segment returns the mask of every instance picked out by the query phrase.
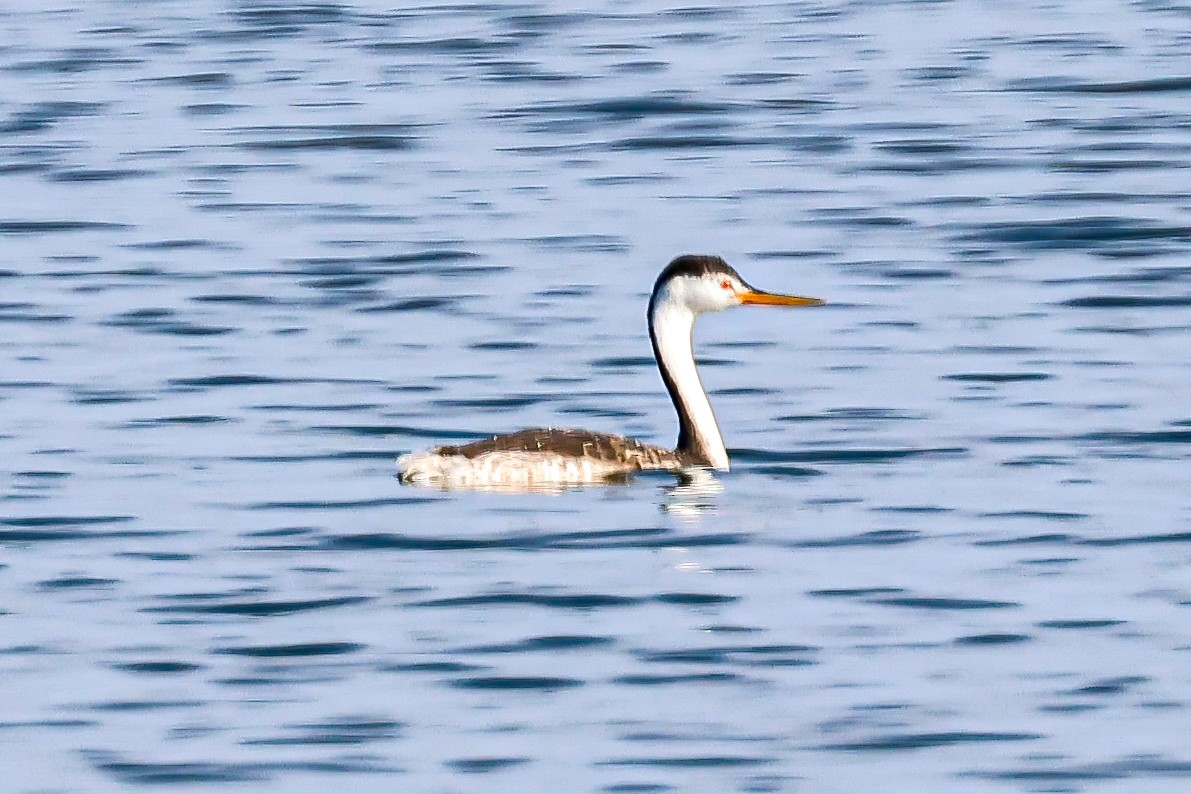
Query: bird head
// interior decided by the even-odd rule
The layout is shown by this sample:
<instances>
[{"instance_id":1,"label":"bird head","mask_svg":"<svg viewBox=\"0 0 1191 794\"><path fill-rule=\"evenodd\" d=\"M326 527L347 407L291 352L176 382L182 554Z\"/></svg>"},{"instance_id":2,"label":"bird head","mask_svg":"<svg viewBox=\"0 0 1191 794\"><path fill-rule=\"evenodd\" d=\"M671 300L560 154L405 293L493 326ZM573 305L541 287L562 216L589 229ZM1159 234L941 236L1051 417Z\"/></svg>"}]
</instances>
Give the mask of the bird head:
<instances>
[{"instance_id":1,"label":"bird head","mask_svg":"<svg viewBox=\"0 0 1191 794\"><path fill-rule=\"evenodd\" d=\"M718 256L698 255L685 255L674 258L658 277L651 300L651 312L661 308L682 308L696 315L741 305L804 306L822 305L823 301L816 298L772 293L758 290L747 283L734 269Z\"/></svg>"}]
</instances>

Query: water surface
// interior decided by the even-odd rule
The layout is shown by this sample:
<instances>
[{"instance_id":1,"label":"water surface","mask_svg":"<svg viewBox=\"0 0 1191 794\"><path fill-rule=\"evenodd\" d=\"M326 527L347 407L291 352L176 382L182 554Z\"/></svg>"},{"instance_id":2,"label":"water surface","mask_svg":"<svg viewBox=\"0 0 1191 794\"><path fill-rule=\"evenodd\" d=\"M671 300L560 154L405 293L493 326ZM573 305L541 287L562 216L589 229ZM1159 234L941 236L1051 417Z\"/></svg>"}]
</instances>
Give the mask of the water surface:
<instances>
[{"instance_id":1,"label":"water surface","mask_svg":"<svg viewBox=\"0 0 1191 794\"><path fill-rule=\"evenodd\" d=\"M640 1L573 11L521 2L394 7L371 3L99 3L6 10L0 56L0 586L1 762L12 792L157 789L663 792L668 791L1181 791L1187 786L1189 547L1191 149L1185 4L792 3L697 7ZM718 493L683 490L667 475L553 496L449 493L400 487L392 461L409 450L535 425L580 426L670 443L676 428L644 335L644 303L658 269L682 251L721 253L758 287L825 297L831 305L811 311L738 310L699 323L697 349L735 464Z\"/></svg>"}]
</instances>

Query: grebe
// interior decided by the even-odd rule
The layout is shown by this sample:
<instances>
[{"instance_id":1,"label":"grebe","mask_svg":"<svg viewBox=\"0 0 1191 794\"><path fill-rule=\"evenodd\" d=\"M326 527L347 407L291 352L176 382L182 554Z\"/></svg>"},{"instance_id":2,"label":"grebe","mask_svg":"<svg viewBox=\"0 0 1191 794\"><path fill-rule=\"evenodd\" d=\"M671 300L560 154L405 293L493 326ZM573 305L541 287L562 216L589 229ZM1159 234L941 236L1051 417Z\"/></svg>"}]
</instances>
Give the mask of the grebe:
<instances>
[{"instance_id":1,"label":"grebe","mask_svg":"<svg viewBox=\"0 0 1191 794\"><path fill-rule=\"evenodd\" d=\"M776 294L753 289L720 256L681 255L669 263L656 280L648 306L648 327L655 358L679 419L678 445L673 451L616 435L573 429L533 428L457 446L444 446L400 457L397 462L401 482L450 488L535 488L596 483L624 476L635 471L653 469L675 471L694 468L729 469L729 457L712 408L697 371L692 346L693 323L698 315L739 305L816 306L824 302L815 298Z\"/></svg>"}]
</instances>

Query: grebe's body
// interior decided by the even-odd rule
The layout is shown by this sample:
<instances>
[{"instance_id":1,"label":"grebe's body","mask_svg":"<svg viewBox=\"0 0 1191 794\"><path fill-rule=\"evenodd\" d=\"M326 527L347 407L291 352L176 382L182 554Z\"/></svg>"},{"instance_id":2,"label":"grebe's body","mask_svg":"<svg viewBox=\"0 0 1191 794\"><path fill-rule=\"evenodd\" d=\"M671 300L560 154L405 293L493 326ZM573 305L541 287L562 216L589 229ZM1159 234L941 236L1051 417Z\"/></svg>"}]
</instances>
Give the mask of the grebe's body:
<instances>
[{"instance_id":1,"label":"grebe's body","mask_svg":"<svg viewBox=\"0 0 1191 794\"><path fill-rule=\"evenodd\" d=\"M452 488L502 487L511 488L536 488L595 483L616 479L640 470L729 469L730 460L712 408L696 369L692 343L693 322L699 314L740 305L812 306L823 303L817 299L768 293L752 289L721 257L688 255L675 258L657 278L649 304L648 325L655 357L680 421L677 449L670 450L616 435L579 430L538 428L494 437L462 446L443 446L397 459L402 482Z\"/></svg>"},{"instance_id":2,"label":"grebe's body","mask_svg":"<svg viewBox=\"0 0 1191 794\"><path fill-rule=\"evenodd\" d=\"M587 484L615 480L637 470L679 470L701 465L698 461L680 452L642 443L622 436L572 429L534 428L479 441L463 446L442 446L429 451L405 456L398 460L402 480L414 484L429 484L452 488L493 487L526 488L542 486Z\"/></svg>"}]
</instances>

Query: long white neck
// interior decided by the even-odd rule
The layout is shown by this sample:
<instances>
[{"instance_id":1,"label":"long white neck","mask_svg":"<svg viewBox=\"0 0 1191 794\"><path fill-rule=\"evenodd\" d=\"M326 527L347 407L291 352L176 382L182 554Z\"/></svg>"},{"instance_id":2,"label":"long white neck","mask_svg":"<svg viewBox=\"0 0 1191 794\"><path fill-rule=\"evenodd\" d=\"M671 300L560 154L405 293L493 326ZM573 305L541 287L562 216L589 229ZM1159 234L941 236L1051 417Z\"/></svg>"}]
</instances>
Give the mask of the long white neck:
<instances>
[{"instance_id":1,"label":"long white neck","mask_svg":"<svg viewBox=\"0 0 1191 794\"><path fill-rule=\"evenodd\" d=\"M728 470L730 465L727 451L711 405L696 368L693 350L692 336L695 314L688 308L678 303L662 299L651 303L649 317L650 333L654 351L664 381L678 414L680 429L677 451L688 454L701 464L720 470Z\"/></svg>"}]
</instances>

